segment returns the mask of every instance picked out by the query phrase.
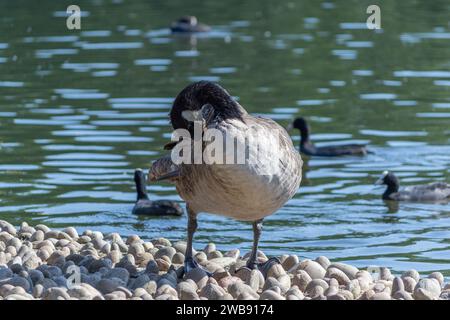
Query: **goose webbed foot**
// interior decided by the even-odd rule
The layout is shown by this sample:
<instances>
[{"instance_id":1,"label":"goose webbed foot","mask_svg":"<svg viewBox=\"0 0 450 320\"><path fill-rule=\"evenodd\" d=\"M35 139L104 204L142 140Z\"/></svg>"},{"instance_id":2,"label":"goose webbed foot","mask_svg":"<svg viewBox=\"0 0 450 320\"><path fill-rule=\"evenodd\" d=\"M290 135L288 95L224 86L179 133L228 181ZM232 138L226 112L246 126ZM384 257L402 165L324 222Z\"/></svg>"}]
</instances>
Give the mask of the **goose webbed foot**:
<instances>
[{"instance_id":1,"label":"goose webbed foot","mask_svg":"<svg viewBox=\"0 0 450 320\"><path fill-rule=\"evenodd\" d=\"M193 257L186 257L185 259L184 266L179 274L178 273L179 278L181 278L192 270L196 268L198 268L204 271L208 277L212 277L213 275L214 274L207 270L205 268L198 264L199 263L192 258Z\"/></svg>"},{"instance_id":2,"label":"goose webbed foot","mask_svg":"<svg viewBox=\"0 0 450 320\"><path fill-rule=\"evenodd\" d=\"M262 263L257 263L256 260L252 261L251 260L247 261L247 262L246 266L239 269L238 271L241 269L253 270L258 269L263 275L265 279L267 276L267 274L271 267L275 264L281 264L281 261L276 257L271 257L266 261Z\"/></svg>"}]
</instances>

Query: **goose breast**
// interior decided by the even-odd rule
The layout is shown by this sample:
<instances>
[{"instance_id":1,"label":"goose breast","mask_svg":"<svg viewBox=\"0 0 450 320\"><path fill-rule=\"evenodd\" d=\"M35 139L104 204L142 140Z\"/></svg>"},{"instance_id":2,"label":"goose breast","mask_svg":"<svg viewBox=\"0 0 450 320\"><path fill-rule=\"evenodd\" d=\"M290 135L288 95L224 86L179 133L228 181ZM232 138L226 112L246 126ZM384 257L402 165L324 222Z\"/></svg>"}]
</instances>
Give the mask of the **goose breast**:
<instances>
[{"instance_id":1,"label":"goose breast","mask_svg":"<svg viewBox=\"0 0 450 320\"><path fill-rule=\"evenodd\" d=\"M272 120L247 116L244 122L237 120L229 120L214 124L213 127L223 133L225 147L224 151L225 155L236 151L240 146L246 150L246 163L233 163L202 165L182 165L180 175L184 178L176 181L177 190L181 196L195 212L205 212L228 216L239 220L252 221L263 218L275 212L288 200L294 196L300 186L302 162L300 155L295 149L287 132ZM252 143L258 143L259 149L247 148L248 144L247 136L257 132L253 137ZM236 143L234 149L226 148L226 139L233 139ZM279 145L274 149L269 142L278 141ZM273 141L269 138L279 139ZM247 132L254 129L251 133Z\"/></svg>"}]
</instances>

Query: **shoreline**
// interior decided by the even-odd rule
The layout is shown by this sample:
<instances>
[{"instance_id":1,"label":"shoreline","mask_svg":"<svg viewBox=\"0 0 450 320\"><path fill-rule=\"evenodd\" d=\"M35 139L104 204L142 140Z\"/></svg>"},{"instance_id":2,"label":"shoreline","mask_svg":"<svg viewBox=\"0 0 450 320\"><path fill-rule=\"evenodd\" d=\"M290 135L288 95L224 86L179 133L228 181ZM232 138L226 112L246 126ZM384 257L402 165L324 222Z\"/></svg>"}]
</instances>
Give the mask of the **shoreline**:
<instances>
[{"instance_id":1,"label":"shoreline","mask_svg":"<svg viewBox=\"0 0 450 320\"><path fill-rule=\"evenodd\" d=\"M0 219L0 300L29 300L33 299L56 300L246 300L426 300L450 300L450 285L439 271L427 275L420 275L416 270L409 270L397 276L392 275L389 268L369 269L372 273L345 263L333 262L321 255L314 260L301 260L295 255L286 254L278 257L282 263L273 265L264 276L259 270L242 269L248 254L242 256L238 248L223 253L211 242L201 250L194 251L195 258L201 266L214 274L210 277L202 270L196 267L180 279L186 245L184 241L171 242L163 237L146 241L134 234L124 239L117 233L103 234L97 231L86 230L80 235L73 226L60 230L53 230L42 224L31 226L23 222L18 229L6 221ZM268 260L264 253L259 252L258 258L261 263Z\"/></svg>"}]
</instances>

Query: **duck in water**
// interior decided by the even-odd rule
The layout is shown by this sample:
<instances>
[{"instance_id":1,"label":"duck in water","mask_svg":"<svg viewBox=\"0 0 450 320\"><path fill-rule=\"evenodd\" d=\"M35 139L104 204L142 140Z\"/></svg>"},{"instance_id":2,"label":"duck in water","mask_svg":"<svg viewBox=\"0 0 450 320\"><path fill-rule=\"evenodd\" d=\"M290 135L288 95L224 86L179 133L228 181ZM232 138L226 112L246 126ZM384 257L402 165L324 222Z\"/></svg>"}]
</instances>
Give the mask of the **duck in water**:
<instances>
[{"instance_id":1,"label":"duck in water","mask_svg":"<svg viewBox=\"0 0 450 320\"><path fill-rule=\"evenodd\" d=\"M207 32L211 30L211 28L207 25L198 22L197 18L194 16L183 16L176 21L172 23L171 28L172 33L190 33Z\"/></svg>"},{"instance_id":2,"label":"duck in water","mask_svg":"<svg viewBox=\"0 0 450 320\"><path fill-rule=\"evenodd\" d=\"M300 184L302 175L302 160L285 129L272 120L250 115L227 91L217 84L205 81L201 81L188 86L177 95L170 112L170 118L173 129L183 129L193 135L195 127L193 119L201 117L201 136L206 137L212 128L224 136L224 144L232 138L236 143L231 150L226 149L225 155L238 149L246 150L250 160L243 163L215 163L207 164L205 160L200 164L174 164L170 155L162 158L153 163L148 179L155 180L171 179L175 184L177 191L186 202L188 215L187 240L184 268L185 273L199 266L192 256L192 246L194 233L197 229L197 215L202 212L226 216L242 221L253 222L253 244L250 256L246 263L246 268L252 269L259 268L263 273L267 272L273 263L277 263L278 259L272 258L262 263L257 262L257 252L264 218L274 213L296 194ZM261 145L263 149L246 148L244 144L251 130L256 130L253 142ZM181 142L172 142L167 145L174 150ZM204 158L208 145L202 144L201 149ZM276 141L277 144L270 145L270 141Z\"/></svg>"},{"instance_id":3,"label":"duck in water","mask_svg":"<svg viewBox=\"0 0 450 320\"><path fill-rule=\"evenodd\" d=\"M134 179L136 187L137 195L137 200L133 208L132 213L137 215L148 216L160 216L171 215L180 216L184 213L180 205L172 201L163 200L153 201L150 200L148 195L146 189L145 175L141 169L136 169L134 175Z\"/></svg>"},{"instance_id":4,"label":"duck in water","mask_svg":"<svg viewBox=\"0 0 450 320\"><path fill-rule=\"evenodd\" d=\"M384 171L380 178L376 182L376 184L383 184L388 186L382 196L383 200L406 201L425 201L423 202L432 201L446 201L450 200L450 184L443 182L436 182L424 185L420 185L410 186L400 189L400 184L398 178L392 172Z\"/></svg>"},{"instance_id":5,"label":"duck in water","mask_svg":"<svg viewBox=\"0 0 450 320\"><path fill-rule=\"evenodd\" d=\"M364 155L368 153L365 145L353 144L330 146L316 147L310 140L310 129L308 124L304 118L300 117L295 119L293 123L289 125L288 130L294 128L300 130L300 134L301 138L300 143L300 151L304 154L310 156L318 156L331 157L335 156L356 155Z\"/></svg>"}]
</instances>

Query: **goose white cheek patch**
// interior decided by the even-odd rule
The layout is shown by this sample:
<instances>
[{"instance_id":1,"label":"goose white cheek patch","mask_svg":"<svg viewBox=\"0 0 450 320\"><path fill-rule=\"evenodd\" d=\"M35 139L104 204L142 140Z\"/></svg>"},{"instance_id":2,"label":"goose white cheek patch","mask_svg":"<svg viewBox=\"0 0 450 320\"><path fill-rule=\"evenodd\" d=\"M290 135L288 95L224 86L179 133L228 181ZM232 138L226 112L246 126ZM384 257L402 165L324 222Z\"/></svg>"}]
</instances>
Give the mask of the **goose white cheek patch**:
<instances>
[{"instance_id":1,"label":"goose white cheek patch","mask_svg":"<svg viewBox=\"0 0 450 320\"><path fill-rule=\"evenodd\" d=\"M202 106L200 110L184 110L182 113L182 117L186 120L190 122L201 121L203 121L207 119L212 115L214 111L214 107L210 104L206 104Z\"/></svg>"}]
</instances>

